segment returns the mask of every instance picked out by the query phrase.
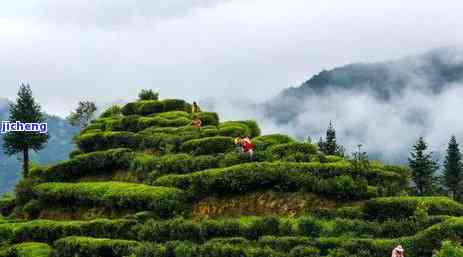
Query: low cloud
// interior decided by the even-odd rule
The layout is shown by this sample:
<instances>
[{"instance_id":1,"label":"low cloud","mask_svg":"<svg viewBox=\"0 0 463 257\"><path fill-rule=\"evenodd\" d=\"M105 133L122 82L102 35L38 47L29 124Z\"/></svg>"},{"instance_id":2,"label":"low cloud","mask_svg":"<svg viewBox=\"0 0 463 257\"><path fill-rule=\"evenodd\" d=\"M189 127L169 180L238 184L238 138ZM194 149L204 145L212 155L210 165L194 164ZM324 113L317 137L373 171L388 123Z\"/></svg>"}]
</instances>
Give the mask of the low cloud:
<instances>
[{"instance_id":1,"label":"low cloud","mask_svg":"<svg viewBox=\"0 0 463 257\"><path fill-rule=\"evenodd\" d=\"M388 101L375 97L373 93L368 91L342 90L331 90L318 95L311 95L299 101L290 101L298 111L297 116L286 124L277 123L268 112L264 114L260 105L249 99L231 100L221 100L207 105L221 113L223 119L257 119L264 133L286 133L301 140L311 136L312 141L317 142L320 136L324 136L329 122L333 122L336 129L338 142L346 147L348 155L356 150L358 144L362 144L364 149L373 158L392 163L406 163L410 151L419 136L423 136L429 144L430 149L435 153L435 157L441 161L451 134L455 134L460 142L463 142L463 121L459 115L459 110L463 110L463 85L457 83L445 86L445 90L436 95L425 88L408 87L400 94L393 95Z\"/></svg>"}]
</instances>

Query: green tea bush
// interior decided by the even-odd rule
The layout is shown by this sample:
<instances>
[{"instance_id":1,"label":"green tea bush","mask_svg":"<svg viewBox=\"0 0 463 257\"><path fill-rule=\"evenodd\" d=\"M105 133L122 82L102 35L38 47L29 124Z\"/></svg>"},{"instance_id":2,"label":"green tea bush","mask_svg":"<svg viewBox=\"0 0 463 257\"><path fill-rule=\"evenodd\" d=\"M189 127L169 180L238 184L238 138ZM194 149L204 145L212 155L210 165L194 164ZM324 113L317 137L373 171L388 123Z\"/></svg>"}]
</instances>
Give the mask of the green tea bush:
<instances>
[{"instance_id":1,"label":"green tea bush","mask_svg":"<svg viewBox=\"0 0 463 257\"><path fill-rule=\"evenodd\" d=\"M91 133L81 135L76 138L76 145L84 152L89 152L105 150L113 148L127 148L143 150L146 149L155 149L162 152L166 150L169 144L173 144L177 138L171 135L158 133L159 134L146 135L119 131L121 132L113 132Z\"/></svg>"},{"instance_id":2,"label":"green tea bush","mask_svg":"<svg viewBox=\"0 0 463 257\"><path fill-rule=\"evenodd\" d=\"M204 155L200 156L193 156L186 154L169 154L161 156L156 156L145 154L137 154L131 161L130 169L142 174L146 174L150 172L155 172L159 175L164 174L184 174L211 168L215 168L219 166L219 161L221 158L217 156Z\"/></svg>"},{"instance_id":3,"label":"green tea bush","mask_svg":"<svg viewBox=\"0 0 463 257\"><path fill-rule=\"evenodd\" d=\"M169 175L161 177L155 181L154 185L171 186L189 190L197 196L215 194L221 194L244 193L258 190L271 189L286 191L297 191L301 189L309 192L324 193L340 198L349 199L362 198L367 196L367 187L365 182L361 178L355 180L346 175L336 176L337 172L331 173L331 177L324 179L331 170L341 166L334 164L304 163L248 163L225 168L213 169L191 173L184 175Z\"/></svg>"},{"instance_id":4,"label":"green tea bush","mask_svg":"<svg viewBox=\"0 0 463 257\"><path fill-rule=\"evenodd\" d=\"M463 257L463 247L460 245L451 241L444 241L442 244L442 246L438 253L434 256L436 257Z\"/></svg>"},{"instance_id":5,"label":"green tea bush","mask_svg":"<svg viewBox=\"0 0 463 257\"><path fill-rule=\"evenodd\" d=\"M297 224L297 230L300 235L305 236L311 237L315 237L319 236L322 230L322 226L320 224L315 218L308 216L304 217L302 217L298 219Z\"/></svg>"},{"instance_id":6,"label":"green tea bush","mask_svg":"<svg viewBox=\"0 0 463 257\"><path fill-rule=\"evenodd\" d=\"M158 244L146 243L134 248L134 252L132 256L143 257L219 257L282 257L286 255L276 252L270 249L256 248L251 245L240 244L238 245L231 243L226 239L218 241L214 240L201 245L196 244L189 242L174 241L163 244Z\"/></svg>"},{"instance_id":7,"label":"green tea bush","mask_svg":"<svg viewBox=\"0 0 463 257\"><path fill-rule=\"evenodd\" d=\"M104 131L105 129L105 124L106 123L102 122L102 118L99 119L91 121L91 123L84 128L82 129L81 134L90 133L100 131ZM107 120L111 120L113 119L109 119Z\"/></svg>"},{"instance_id":8,"label":"green tea bush","mask_svg":"<svg viewBox=\"0 0 463 257\"><path fill-rule=\"evenodd\" d=\"M145 116L153 114L171 111L182 111L191 112L191 105L187 103L183 100L177 99L166 99L164 100L142 100L135 102L129 103L123 106L121 110L122 114L127 115L132 115L136 114Z\"/></svg>"},{"instance_id":9,"label":"green tea bush","mask_svg":"<svg viewBox=\"0 0 463 257\"><path fill-rule=\"evenodd\" d=\"M34 191L40 200L52 205L57 203L68 206L91 206L96 205L101 206L105 206L116 209L150 210L158 212L161 217L169 216L175 213L181 212L184 207L185 197L184 193L180 190L172 188L160 187L153 187L148 185L117 182L98 182L76 183L55 183L45 183L34 187Z\"/></svg>"},{"instance_id":10,"label":"green tea bush","mask_svg":"<svg viewBox=\"0 0 463 257\"><path fill-rule=\"evenodd\" d=\"M253 138L256 137L260 136L261 131L259 127L255 121L250 120L248 121L229 121L221 123L218 127L219 129L219 134L225 136L229 136L233 137L240 136L248 136Z\"/></svg>"},{"instance_id":11,"label":"green tea bush","mask_svg":"<svg viewBox=\"0 0 463 257\"><path fill-rule=\"evenodd\" d=\"M197 155L215 154L228 152L234 150L234 143L233 138L229 137L218 136L214 137L204 138L199 139L195 139L187 141L181 146L181 151Z\"/></svg>"},{"instance_id":12,"label":"green tea bush","mask_svg":"<svg viewBox=\"0 0 463 257\"><path fill-rule=\"evenodd\" d=\"M137 113L137 109L136 102L132 102L125 104L121 109L121 113L124 115L133 115Z\"/></svg>"},{"instance_id":13,"label":"green tea bush","mask_svg":"<svg viewBox=\"0 0 463 257\"><path fill-rule=\"evenodd\" d=\"M202 122L202 126L207 126L211 125L214 126L218 126L220 122L218 114L214 112L202 112L193 114L193 119L199 118Z\"/></svg>"},{"instance_id":14,"label":"green tea bush","mask_svg":"<svg viewBox=\"0 0 463 257\"><path fill-rule=\"evenodd\" d=\"M37 177L44 181L72 181L83 177L110 173L116 170L123 170L129 167L130 160L133 155L131 149L121 148L103 151L99 151L78 155L77 157L58 163L60 164L45 168L39 168L31 170L31 176Z\"/></svg>"},{"instance_id":15,"label":"green tea bush","mask_svg":"<svg viewBox=\"0 0 463 257\"><path fill-rule=\"evenodd\" d=\"M29 242L27 243L23 243L14 245L8 248L3 255L0 251L0 256L11 257L51 257L52 255L53 250L48 244L33 242Z\"/></svg>"},{"instance_id":16,"label":"green tea bush","mask_svg":"<svg viewBox=\"0 0 463 257\"><path fill-rule=\"evenodd\" d=\"M289 137L285 135L279 134L272 134L270 135L265 135L256 137L252 140L256 150L261 151L265 150L270 146L274 145L283 144L294 142L294 140Z\"/></svg>"},{"instance_id":17,"label":"green tea bush","mask_svg":"<svg viewBox=\"0 0 463 257\"><path fill-rule=\"evenodd\" d=\"M0 198L0 214L4 216L7 216L11 214L16 205L16 199L13 195L7 194L6 194L1 197Z\"/></svg>"},{"instance_id":18,"label":"green tea bush","mask_svg":"<svg viewBox=\"0 0 463 257\"><path fill-rule=\"evenodd\" d=\"M310 155L317 153L317 149L315 145L307 143L291 142L293 143L288 143L275 145L268 148L268 151L273 155L275 159L284 161L303 162L310 162Z\"/></svg>"},{"instance_id":19,"label":"green tea bush","mask_svg":"<svg viewBox=\"0 0 463 257\"><path fill-rule=\"evenodd\" d=\"M157 117L170 120L180 118L187 118L191 120L192 114L185 111L169 111L167 112L159 113L151 115L149 116L152 117Z\"/></svg>"},{"instance_id":20,"label":"green tea bush","mask_svg":"<svg viewBox=\"0 0 463 257\"><path fill-rule=\"evenodd\" d=\"M316 248L312 247L301 246L297 246L290 251L289 254L290 257L314 257L319 256L320 252L320 250Z\"/></svg>"},{"instance_id":21,"label":"green tea bush","mask_svg":"<svg viewBox=\"0 0 463 257\"><path fill-rule=\"evenodd\" d=\"M132 252L135 247L140 245L140 243L135 241L123 240L108 239L85 237L78 237L74 236L72 237L68 237L58 240L55 244L55 255L62 257L121 257L128 256Z\"/></svg>"},{"instance_id":22,"label":"green tea bush","mask_svg":"<svg viewBox=\"0 0 463 257\"><path fill-rule=\"evenodd\" d=\"M191 112L191 105L187 103L183 100L179 99L164 99L163 102L165 107L164 111L166 112L173 111L186 111Z\"/></svg>"},{"instance_id":23,"label":"green tea bush","mask_svg":"<svg viewBox=\"0 0 463 257\"><path fill-rule=\"evenodd\" d=\"M264 235L274 235L279 233L280 221L277 217L270 216L266 217L265 217L254 220L252 223L246 226L242 229L242 236L246 237L247 238L255 240Z\"/></svg>"},{"instance_id":24,"label":"green tea bush","mask_svg":"<svg viewBox=\"0 0 463 257\"><path fill-rule=\"evenodd\" d=\"M366 218L383 220L388 219L400 219L407 218L413 215L419 206L427 209L429 215L444 215L463 216L463 205L454 201L447 197L421 197L403 196L401 197L392 197L378 198L367 201L364 208L364 211Z\"/></svg>"},{"instance_id":25,"label":"green tea bush","mask_svg":"<svg viewBox=\"0 0 463 257\"><path fill-rule=\"evenodd\" d=\"M218 133L218 135L223 136L232 137L245 136L249 136L251 132L250 131L245 125L237 124L239 125L235 125L219 126Z\"/></svg>"},{"instance_id":26,"label":"green tea bush","mask_svg":"<svg viewBox=\"0 0 463 257\"><path fill-rule=\"evenodd\" d=\"M97 151L102 150L106 150L112 148L133 148L139 145L142 139L141 137L134 133L130 132L110 132L92 133L88 133L80 135L76 137L75 141L80 150L87 152Z\"/></svg>"},{"instance_id":27,"label":"green tea bush","mask_svg":"<svg viewBox=\"0 0 463 257\"><path fill-rule=\"evenodd\" d=\"M133 227L133 233L137 235L137 239L141 241L147 241L164 242L176 240L185 240L199 243L203 243L212 239L227 237L243 237L251 239L256 239L265 234L269 234L278 233L279 225L279 220L276 218L259 218L254 220L249 224L242 224L238 219L223 219L219 220L207 219L197 221L180 218L178 219L161 221L157 220L150 220L143 224L139 224Z\"/></svg>"},{"instance_id":28,"label":"green tea bush","mask_svg":"<svg viewBox=\"0 0 463 257\"><path fill-rule=\"evenodd\" d=\"M112 105L112 106L105 110L100 116L101 118L105 118L109 117L118 116L122 114L121 109L122 108L118 105Z\"/></svg>"},{"instance_id":29,"label":"green tea bush","mask_svg":"<svg viewBox=\"0 0 463 257\"><path fill-rule=\"evenodd\" d=\"M28 202L22 207L22 211L27 215L29 219L34 219L38 217L40 213L43 209L44 208L43 204L40 201L33 199Z\"/></svg>"},{"instance_id":30,"label":"green tea bush","mask_svg":"<svg viewBox=\"0 0 463 257\"><path fill-rule=\"evenodd\" d=\"M112 119L105 122L104 125L104 130L107 131L122 131L137 132L142 129L140 127L139 121L142 117L139 115L127 115L129 116L124 116L116 119Z\"/></svg>"},{"instance_id":31,"label":"green tea bush","mask_svg":"<svg viewBox=\"0 0 463 257\"><path fill-rule=\"evenodd\" d=\"M165 111L165 104L163 101L151 100L144 100L136 102L135 106L136 110L136 114L146 116L150 114L156 113L160 113Z\"/></svg>"},{"instance_id":32,"label":"green tea bush","mask_svg":"<svg viewBox=\"0 0 463 257\"><path fill-rule=\"evenodd\" d=\"M286 236L281 237L273 236L264 236L260 238L259 238L258 242L257 242L260 247L270 248L277 251L282 252L289 252L293 249L298 246L303 246L308 247L316 245L313 239L313 238L306 237Z\"/></svg>"},{"instance_id":33,"label":"green tea bush","mask_svg":"<svg viewBox=\"0 0 463 257\"><path fill-rule=\"evenodd\" d=\"M12 223L0 224L0 237L12 243L27 242L31 241L53 243L54 241L67 236L87 236L96 237L119 238L130 238L130 229L137 223L134 221L121 219L117 220L97 219L98 220L86 221L64 221L42 220L36 220Z\"/></svg>"},{"instance_id":34,"label":"green tea bush","mask_svg":"<svg viewBox=\"0 0 463 257\"><path fill-rule=\"evenodd\" d=\"M160 117L143 117L138 120L138 129L141 130L151 127L178 127L185 126L191 124L191 119L183 117L181 117L174 119L168 119Z\"/></svg>"}]
</instances>

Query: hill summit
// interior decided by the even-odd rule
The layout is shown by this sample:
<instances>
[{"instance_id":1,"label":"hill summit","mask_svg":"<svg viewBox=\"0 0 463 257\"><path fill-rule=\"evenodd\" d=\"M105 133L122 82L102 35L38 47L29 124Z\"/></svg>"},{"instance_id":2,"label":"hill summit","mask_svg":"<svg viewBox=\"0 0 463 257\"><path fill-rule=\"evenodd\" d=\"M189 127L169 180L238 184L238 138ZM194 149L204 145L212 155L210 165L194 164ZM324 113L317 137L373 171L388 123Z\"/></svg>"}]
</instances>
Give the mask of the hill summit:
<instances>
[{"instance_id":1,"label":"hill summit","mask_svg":"<svg viewBox=\"0 0 463 257\"><path fill-rule=\"evenodd\" d=\"M192 105L181 99L134 101L121 107L112 106L76 136L75 141L78 149L71 154L69 159L53 166L35 168L16 187L15 194L0 199L0 256L37 256L84 257L95 256L183 257L198 256L216 257L301 256L387 256L397 244L402 244L408 256L429 256L446 239L461 239L463 205L445 197L419 197L407 196L410 183L408 170L400 167L324 154L311 143L297 141L283 134L262 135L256 121L229 121L221 122L217 113L193 110ZM253 142L255 154L253 158L237 151L234 139L239 136L249 136ZM192 126L200 119L201 126Z\"/></svg>"}]
</instances>

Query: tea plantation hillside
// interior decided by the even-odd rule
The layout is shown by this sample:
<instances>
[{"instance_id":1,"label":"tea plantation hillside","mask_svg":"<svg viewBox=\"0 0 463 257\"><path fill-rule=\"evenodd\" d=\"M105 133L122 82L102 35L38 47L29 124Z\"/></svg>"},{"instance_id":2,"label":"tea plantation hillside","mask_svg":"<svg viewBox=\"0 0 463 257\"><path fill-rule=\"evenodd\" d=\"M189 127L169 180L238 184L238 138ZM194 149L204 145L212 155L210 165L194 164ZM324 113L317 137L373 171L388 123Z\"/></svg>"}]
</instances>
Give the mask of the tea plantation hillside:
<instances>
[{"instance_id":1,"label":"tea plantation hillside","mask_svg":"<svg viewBox=\"0 0 463 257\"><path fill-rule=\"evenodd\" d=\"M220 121L218 114L210 112L192 112L191 104L178 99L136 101L119 108L111 107L74 138L78 149L71 154L69 159L53 166L35 168L16 187L15 194L0 198L0 256L121 257L228 257L381 256L390 256L391 250L399 243L405 248L407 257L429 257L445 243L441 254L462 250L454 243L463 240L463 205L446 197L420 197L408 196L410 182L408 169L374 162L367 163L323 154L313 145L279 134L263 135L255 121ZM255 146L255 158L236 152L234 140L237 136L250 136ZM190 124L197 119L202 120L202 127L196 128Z\"/></svg>"}]
</instances>

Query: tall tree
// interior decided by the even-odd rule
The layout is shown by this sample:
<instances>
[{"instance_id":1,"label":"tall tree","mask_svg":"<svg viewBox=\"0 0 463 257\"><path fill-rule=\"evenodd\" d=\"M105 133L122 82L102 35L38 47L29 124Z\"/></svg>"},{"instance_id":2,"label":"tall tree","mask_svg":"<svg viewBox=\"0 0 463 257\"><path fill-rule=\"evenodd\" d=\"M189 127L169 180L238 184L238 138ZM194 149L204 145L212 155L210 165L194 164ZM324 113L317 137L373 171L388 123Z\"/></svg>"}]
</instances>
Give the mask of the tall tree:
<instances>
[{"instance_id":1,"label":"tall tree","mask_svg":"<svg viewBox=\"0 0 463 257\"><path fill-rule=\"evenodd\" d=\"M79 126L82 128L86 127L94 117L97 108L94 102L88 101L80 101L77 108L67 117L67 120L74 126Z\"/></svg>"},{"instance_id":2,"label":"tall tree","mask_svg":"<svg viewBox=\"0 0 463 257\"><path fill-rule=\"evenodd\" d=\"M10 155L21 153L23 162L23 176L27 178L29 171L29 150L40 151L48 140L49 136L47 133L43 133L20 131L5 133L3 148L5 154ZM45 121L44 115L41 111L40 104L36 103L33 97L31 88L29 85L21 84L18 92L18 96L15 103L10 104L9 109L10 114L9 116L10 122L14 122L19 121L23 123L41 123Z\"/></svg>"},{"instance_id":3,"label":"tall tree","mask_svg":"<svg viewBox=\"0 0 463 257\"><path fill-rule=\"evenodd\" d=\"M326 136L325 149L327 153L328 154L332 155L336 154L337 149L336 136L336 132L331 121L330 120L329 126L326 132Z\"/></svg>"},{"instance_id":4,"label":"tall tree","mask_svg":"<svg viewBox=\"0 0 463 257\"><path fill-rule=\"evenodd\" d=\"M438 167L436 162L432 158L432 152L428 151L428 146L422 137L421 136L413 147L413 151L409 153L412 157L408 158L410 168L412 172L412 178L415 184L417 193L419 195L431 195L434 191L434 185L435 173Z\"/></svg>"},{"instance_id":5,"label":"tall tree","mask_svg":"<svg viewBox=\"0 0 463 257\"><path fill-rule=\"evenodd\" d=\"M463 166L462 165L462 156L459 149L459 144L458 144L454 135L452 135L449 142L444 163L444 170L443 172L445 185L451 193L454 199L460 198L462 191Z\"/></svg>"},{"instance_id":6,"label":"tall tree","mask_svg":"<svg viewBox=\"0 0 463 257\"><path fill-rule=\"evenodd\" d=\"M324 153L328 155L335 155L344 156L344 150L343 146L337 144L336 137L336 131L331 121L330 120L329 126L326 132L326 140L325 142L321 136L320 139L318 143L319 149Z\"/></svg>"}]
</instances>

